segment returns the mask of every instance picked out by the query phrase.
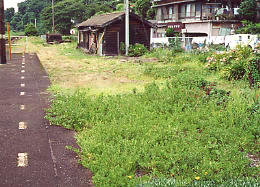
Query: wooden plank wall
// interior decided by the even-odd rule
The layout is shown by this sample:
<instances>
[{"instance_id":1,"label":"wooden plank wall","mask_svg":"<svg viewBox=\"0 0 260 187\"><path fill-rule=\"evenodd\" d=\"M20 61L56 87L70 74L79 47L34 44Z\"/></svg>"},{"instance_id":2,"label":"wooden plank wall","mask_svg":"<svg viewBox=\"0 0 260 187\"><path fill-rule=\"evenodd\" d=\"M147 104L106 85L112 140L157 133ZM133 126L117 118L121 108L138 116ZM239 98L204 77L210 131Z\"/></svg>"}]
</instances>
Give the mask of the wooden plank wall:
<instances>
[{"instance_id":1,"label":"wooden plank wall","mask_svg":"<svg viewBox=\"0 0 260 187\"><path fill-rule=\"evenodd\" d=\"M119 45L122 41L124 44L125 40L125 23L124 19L122 19L112 24L106 28L106 31L104 36L103 45L103 54L106 55L118 55L118 43L117 34L119 31ZM130 17L130 44L132 45L136 43L140 43L145 45L149 50L150 48L150 27L138 20Z\"/></svg>"}]
</instances>

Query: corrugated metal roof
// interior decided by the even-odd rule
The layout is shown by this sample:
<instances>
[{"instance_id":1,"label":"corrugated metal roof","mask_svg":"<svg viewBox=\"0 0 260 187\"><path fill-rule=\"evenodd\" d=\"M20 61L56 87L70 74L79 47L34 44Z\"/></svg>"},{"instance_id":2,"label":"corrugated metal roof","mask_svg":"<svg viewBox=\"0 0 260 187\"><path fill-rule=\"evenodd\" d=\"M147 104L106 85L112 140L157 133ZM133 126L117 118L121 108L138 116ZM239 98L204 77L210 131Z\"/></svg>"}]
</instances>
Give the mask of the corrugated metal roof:
<instances>
[{"instance_id":1,"label":"corrugated metal roof","mask_svg":"<svg viewBox=\"0 0 260 187\"><path fill-rule=\"evenodd\" d=\"M84 27L88 26L89 27L93 26L98 27L102 27L107 23L113 21L113 20L118 18L119 17L124 15L126 13L122 12L114 12L116 13L111 13L98 15L94 16L87 20L83 22L76 26L79 27Z\"/></svg>"}]
</instances>

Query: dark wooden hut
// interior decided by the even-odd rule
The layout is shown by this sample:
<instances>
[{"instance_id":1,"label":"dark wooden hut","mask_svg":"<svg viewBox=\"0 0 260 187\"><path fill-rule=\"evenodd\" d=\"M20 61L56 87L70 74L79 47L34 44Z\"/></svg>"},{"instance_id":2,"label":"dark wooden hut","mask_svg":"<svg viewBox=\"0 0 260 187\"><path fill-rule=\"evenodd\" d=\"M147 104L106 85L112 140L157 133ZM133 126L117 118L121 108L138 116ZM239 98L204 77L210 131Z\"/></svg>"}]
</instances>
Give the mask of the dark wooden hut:
<instances>
[{"instance_id":1,"label":"dark wooden hut","mask_svg":"<svg viewBox=\"0 0 260 187\"><path fill-rule=\"evenodd\" d=\"M105 56L117 55L120 54L120 44L125 42L125 12L117 12L115 13L111 13L94 16L78 25L77 24L78 32L78 47L82 48L86 51L90 53L97 53L98 55ZM149 50L150 46L150 31L153 24L143 19L136 14L130 13L129 17L130 27L130 46L137 43L144 44Z\"/></svg>"}]
</instances>

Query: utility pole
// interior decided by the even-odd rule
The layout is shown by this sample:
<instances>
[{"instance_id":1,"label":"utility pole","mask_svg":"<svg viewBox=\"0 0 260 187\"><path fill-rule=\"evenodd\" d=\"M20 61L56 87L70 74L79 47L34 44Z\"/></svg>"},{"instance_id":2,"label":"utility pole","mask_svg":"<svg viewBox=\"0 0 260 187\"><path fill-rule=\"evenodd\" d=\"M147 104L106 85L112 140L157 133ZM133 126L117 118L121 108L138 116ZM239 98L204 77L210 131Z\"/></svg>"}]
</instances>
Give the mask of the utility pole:
<instances>
[{"instance_id":1,"label":"utility pole","mask_svg":"<svg viewBox=\"0 0 260 187\"><path fill-rule=\"evenodd\" d=\"M125 0L125 44L126 56L128 56L129 46L129 1L127 0Z\"/></svg>"},{"instance_id":2,"label":"utility pole","mask_svg":"<svg viewBox=\"0 0 260 187\"><path fill-rule=\"evenodd\" d=\"M54 12L54 0L52 0L52 17L53 27L52 30L54 34L55 32L55 25Z\"/></svg>"},{"instance_id":3,"label":"utility pole","mask_svg":"<svg viewBox=\"0 0 260 187\"><path fill-rule=\"evenodd\" d=\"M6 64L6 56L5 41L4 37L5 33L5 29L4 14L4 0L0 0L0 56L1 54L0 60L0 64Z\"/></svg>"}]
</instances>

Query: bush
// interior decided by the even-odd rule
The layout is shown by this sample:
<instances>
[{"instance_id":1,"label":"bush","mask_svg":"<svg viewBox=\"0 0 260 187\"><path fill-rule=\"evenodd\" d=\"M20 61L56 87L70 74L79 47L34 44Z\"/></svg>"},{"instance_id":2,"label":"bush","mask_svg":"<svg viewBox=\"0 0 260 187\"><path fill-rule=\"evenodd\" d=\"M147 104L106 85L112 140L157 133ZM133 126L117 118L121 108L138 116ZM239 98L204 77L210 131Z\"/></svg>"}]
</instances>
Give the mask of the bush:
<instances>
[{"instance_id":1,"label":"bush","mask_svg":"<svg viewBox=\"0 0 260 187\"><path fill-rule=\"evenodd\" d=\"M251 87L258 87L259 89L260 85L260 54L257 54L251 58L248 64L248 70L247 70L249 82Z\"/></svg>"},{"instance_id":2,"label":"bush","mask_svg":"<svg viewBox=\"0 0 260 187\"><path fill-rule=\"evenodd\" d=\"M235 33L240 34L260 34L260 23L254 23L246 21L242 21L243 25L244 26L239 29L235 31L237 32Z\"/></svg>"},{"instance_id":3,"label":"bush","mask_svg":"<svg viewBox=\"0 0 260 187\"><path fill-rule=\"evenodd\" d=\"M138 57L143 55L148 52L147 48L142 44L137 44L139 43L132 45L129 46L129 54L127 54L131 57Z\"/></svg>"},{"instance_id":4,"label":"bush","mask_svg":"<svg viewBox=\"0 0 260 187\"><path fill-rule=\"evenodd\" d=\"M249 62L251 57L252 57L253 53L252 49L246 46L238 46L236 49L222 54L219 54L215 53L207 58L207 62L205 67L209 69L209 70L220 71L222 76L227 79L230 80L237 80L245 78L247 78L247 71Z\"/></svg>"},{"instance_id":5,"label":"bush","mask_svg":"<svg viewBox=\"0 0 260 187\"><path fill-rule=\"evenodd\" d=\"M223 44L213 44L209 46L209 49L215 51L225 51L226 49L225 45Z\"/></svg>"},{"instance_id":6,"label":"bush","mask_svg":"<svg viewBox=\"0 0 260 187\"><path fill-rule=\"evenodd\" d=\"M120 51L121 55L124 55L126 53L125 44L124 42L120 42Z\"/></svg>"},{"instance_id":7,"label":"bush","mask_svg":"<svg viewBox=\"0 0 260 187\"><path fill-rule=\"evenodd\" d=\"M172 52L173 57L175 54L176 53L184 52L184 51L181 47L181 42L179 38L178 37L174 38L169 38L169 47Z\"/></svg>"},{"instance_id":8,"label":"bush","mask_svg":"<svg viewBox=\"0 0 260 187\"><path fill-rule=\"evenodd\" d=\"M166 37L175 37L176 35L176 33L173 28L167 28L166 31Z\"/></svg>"},{"instance_id":9,"label":"bush","mask_svg":"<svg viewBox=\"0 0 260 187\"><path fill-rule=\"evenodd\" d=\"M38 32L34 25L30 23L31 24L27 24L25 27L25 35L28 36L37 36L38 34Z\"/></svg>"}]
</instances>

